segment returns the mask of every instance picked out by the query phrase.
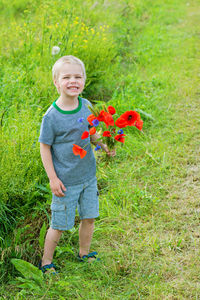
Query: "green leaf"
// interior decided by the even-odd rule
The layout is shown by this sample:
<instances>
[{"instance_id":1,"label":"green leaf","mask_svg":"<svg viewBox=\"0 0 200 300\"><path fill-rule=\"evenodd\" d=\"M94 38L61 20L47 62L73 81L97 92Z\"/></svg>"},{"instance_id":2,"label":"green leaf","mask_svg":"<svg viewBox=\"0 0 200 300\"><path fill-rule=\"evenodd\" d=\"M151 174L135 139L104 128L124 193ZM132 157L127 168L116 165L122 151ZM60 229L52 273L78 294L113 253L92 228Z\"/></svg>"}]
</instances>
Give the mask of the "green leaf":
<instances>
[{"instance_id":1,"label":"green leaf","mask_svg":"<svg viewBox=\"0 0 200 300\"><path fill-rule=\"evenodd\" d=\"M42 227L40 231L39 238L39 244L42 249L44 247L44 243L46 231L46 226L45 222L44 222Z\"/></svg>"},{"instance_id":2,"label":"green leaf","mask_svg":"<svg viewBox=\"0 0 200 300\"><path fill-rule=\"evenodd\" d=\"M26 279L30 279L34 280L39 284L43 284L43 275L41 271L36 267L30 263L20 259L11 259L11 262L15 267Z\"/></svg>"}]
</instances>

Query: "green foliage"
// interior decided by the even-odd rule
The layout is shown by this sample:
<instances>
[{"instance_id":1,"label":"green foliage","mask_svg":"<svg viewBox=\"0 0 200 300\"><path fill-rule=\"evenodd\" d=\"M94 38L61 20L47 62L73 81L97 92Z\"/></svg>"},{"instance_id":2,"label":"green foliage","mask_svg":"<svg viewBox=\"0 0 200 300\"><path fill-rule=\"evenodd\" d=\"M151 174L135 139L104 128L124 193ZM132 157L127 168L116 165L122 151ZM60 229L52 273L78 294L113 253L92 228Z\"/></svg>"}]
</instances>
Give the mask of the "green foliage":
<instances>
[{"instance_id":1,"label":"green foliage","mask_svg":"<svg viewBox=\"0 0 200 300\"><path fill-rule=\"evenodd\" d=\"M46 236L46 230L47 230L45 222L44 222L41 228L39 236L39 244L41 248L42 250L44 246L45 234Z\"/></svg>"},{"instance_id":2,"label":"green foliage","mask_svg":"<svg viewBox=\"0 0 200 300\"><path fill-rule=\"evenodd\" d=\"M17 295L16 299L20 299L21 296L30 296L32 295L40 297L45 296L45 295L49 297L57 296L64 291L66 292L69 288L69 284L70 283L65 280L60 280L55 276L52 277L52 275L47 273L44 279L43 272L33 265L32 264L20 259L12 259L11 261L17 270L19 272L24 276L22 277L17 277L14 283L21 289L22 289Z\"/></svg>"},{"instance_id":3,"label":"green foliage","mask_svg":"<svg viewBox=\"0 0 200 300\"><path fill-rule=\"evenodd\" d=\"M0 237L3 241L3 236L4 236L9 233L12 229L14 229L16 224L16 220L14 216L14 210L7 205L2 201L0 201L0 225L1 223L0 230Z\"/></svg>"},{"instance_id":4,"label":"green foliage","mask_svg":"<svg viewBox=\"0 0 200 300\"><path fill-rule=\"evenodd\" d=\"M53 84L49 85L51 81L51 69L55 61L61 56L68 54L75 55L84 61L86 67L87 79L87 88L85 92L87 96L93 93L93 97L102 97L101 87L106 88L106 76L111 77L113 64L117 53L116 47L112 35L109 30L109 25L105 24L98 25L89 23L88 10L86 15L81 13L83 12L78 4L76 11L72 2L64 3L63 1L55 2L43 1L32 7L25 9L20 20L12 19L9 30L5 27L3 30L4 42L2 52L2 62L9 57L9 63L4 65L2 81L4 87L3 96L3 102L7 105L9 96L17 100L21 103L28 101L31 105L33 102L32 95L34 95L34 101L43 105L47 105L49 101L53 101L57 94L56 90ZM52 46L59 46L60 50L59 54L52 54ZM15 88L10 96L10 86L15 84ZM107 84L107 89L112 89ZM92 16L93 11L89 11ZM15 31L15 35L11 34Z\"/></svg>"},{"instance_id":5,"label":"green foliage","mask_svg":"<svg viewBox=\"0 0 200 300\"><path fill-rule=\"evenodd\" d=\"M14 107L10 110L10 113L5 122L1 130L0 141L3 148L1 159L1 169L0 169L2 181L0 194L3 201L14 200L13 197L18 198L23 198L23 194L27 191L32 190L37 179L33 181L32 178L33 172L38 177L37 173L41 172L38 143L37 144L38 134L38 128L39 126L38 121L39 117L35 114L37 110L29 108L29 110L23 109L18 109ZM35 116L35 119L32 117Z\"/></svg>"},{"instance_id":6,"label":"green foliage","mask_svg":"<svg viewBox=\"0 0 200 300\"><path fill-rule=\"evenodd\" d=\"M12 259L11 261L12 263L19 272L23 275L25 279L34 281L35 283L41 287L43 283L43 275L41 271L36 267L33 265L32 264L20 259Z\"/></svg>"}]
</instances>

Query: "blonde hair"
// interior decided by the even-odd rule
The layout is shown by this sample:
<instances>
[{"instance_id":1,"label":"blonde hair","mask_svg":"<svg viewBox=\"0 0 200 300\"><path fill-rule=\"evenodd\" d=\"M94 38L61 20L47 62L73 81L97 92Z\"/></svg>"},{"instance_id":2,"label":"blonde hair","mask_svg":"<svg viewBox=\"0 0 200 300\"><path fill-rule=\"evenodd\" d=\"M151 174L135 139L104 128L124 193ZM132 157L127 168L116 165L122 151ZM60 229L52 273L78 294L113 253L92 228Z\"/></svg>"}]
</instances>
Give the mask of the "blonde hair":
<instances>
[{"instance_id":1,"label":"blonde hair","mask_svg":"<svg viewBox=\"0 0 200 300\"><path fill-rule=\"evenodd\" d=\"M76 57L71 55L66 55L68 56L64 56L58 59L53 66L52 71L53 80L56 80L58 78L61 66L67 63L70 64L76 64L81 66L83 72L84 80L86 80L86 73L84 64L80 59Z\"/></svg>"}]
</instances>

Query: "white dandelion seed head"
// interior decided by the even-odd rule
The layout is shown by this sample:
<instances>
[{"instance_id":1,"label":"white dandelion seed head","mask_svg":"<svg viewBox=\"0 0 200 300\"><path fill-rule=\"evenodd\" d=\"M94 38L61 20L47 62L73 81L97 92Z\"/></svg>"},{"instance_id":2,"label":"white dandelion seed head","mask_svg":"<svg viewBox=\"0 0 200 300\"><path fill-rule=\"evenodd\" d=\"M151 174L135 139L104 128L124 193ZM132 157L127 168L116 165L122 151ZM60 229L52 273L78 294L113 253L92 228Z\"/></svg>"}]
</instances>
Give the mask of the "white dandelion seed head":
<instances>
[{"instance_id":1,"label":"white dandelion seed head","mask_svg":"<svg viewBox=\"0 0 200 300\"><path fill-rule=\"evenodd\" d=\"M59 53L60 51L60 47L56 46L53 46L52 51L52 55L55 55Z\"/></svg>"}]
</instances>

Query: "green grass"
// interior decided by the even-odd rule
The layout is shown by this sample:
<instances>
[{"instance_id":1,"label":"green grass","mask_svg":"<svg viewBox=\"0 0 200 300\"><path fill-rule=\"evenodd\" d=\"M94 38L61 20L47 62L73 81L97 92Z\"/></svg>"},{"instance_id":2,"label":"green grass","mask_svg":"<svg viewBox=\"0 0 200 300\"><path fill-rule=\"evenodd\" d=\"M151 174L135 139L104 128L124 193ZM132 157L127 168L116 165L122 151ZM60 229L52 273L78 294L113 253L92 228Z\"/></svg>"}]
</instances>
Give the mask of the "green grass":
<instances>
[{"instance_id":1,"label":"green grass","mask_svg":"<svg viewBox=\"0 0 200 300\"><path fill-rule=\"evenodd\" d=\"M118 152L116 159L107 164L98 154L98 163L97 174L100 193L100 216L97 220L91 249L100 252L101 263L92 265L78 264L75 259L78 246L78 218L74 229L64 234L55 254L55 261L60 267L60 278L56 280L49 279L28 285L28 277L24 279L26 286L21 289L16 277L21 275L10 262L11 258L23 259L36 265L42 253L42 239L41 228L44 223L48 224L49 214L49 187L39 160L38 147L35 143L41 115L34 114L34 123L30 114L39 107L43 112L47 108L38 103L30 107L31 100L24 109L15 105L16 99L13 100L12 114L6 114L4 118L4 130L1 141L9 159L10 172L5 174L6 164L2 165L2 174L4 205L15 201L16 207L22 205L24 214L14 231L14 235L6 235L1 242L1 278L3 282L0 291L1 299L147 299L199 299L200 292L199 279L199 203L198 199L199 189L198 185L199 175L199 71L199 22L200 9L197 1L175 1L169 0L164 2L157 0L153 2L148 1L122 2L112 11L112 18L109 22L110 30L118 54L116 72L112 76L119 74L117 82L112 78L113 90L109 102L121 112L133 108L144 110L144 134L139 134L130 127L125 145ZM100 22L98 14L103 6L98 3L88 19L90 26ZM24 1L15 2L16 12L19 23L23 20ZM13 230L9 224L11 216L7 210L0 214L6 228ZM110 10L109 6L101 15L103 22ZM44 93L42 89L36 93L32 90L34 96ZM26 86L27 82L19 81L19 85ZM9 5L11 20L13 17L13 11ZM98 85L105 83L99 78ZM28 167L26 161L30 162L30 171ZM87 1L88 7L93 4ZM83 17L80 7L79 14ZM42 289L37 287L42 283ZM121 11L120 16L115 13ZM21 153L23 158L18 159ZM44 96L49 92L45 90Z\"/></svg>"}]
</instances>

